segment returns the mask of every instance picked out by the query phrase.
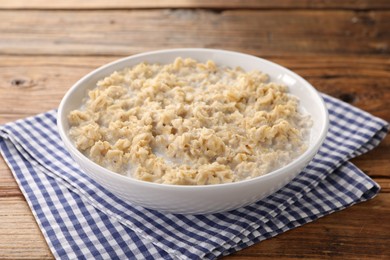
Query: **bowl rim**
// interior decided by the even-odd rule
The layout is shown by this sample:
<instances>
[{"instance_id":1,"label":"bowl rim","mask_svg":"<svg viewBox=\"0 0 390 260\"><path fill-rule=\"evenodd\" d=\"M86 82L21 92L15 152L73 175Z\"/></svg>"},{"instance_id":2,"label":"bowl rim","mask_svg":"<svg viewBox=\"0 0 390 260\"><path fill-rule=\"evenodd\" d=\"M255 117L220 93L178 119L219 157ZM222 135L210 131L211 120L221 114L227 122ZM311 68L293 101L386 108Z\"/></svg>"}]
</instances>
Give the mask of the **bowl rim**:
<instances>
[{"instance_id":1,"label":"bowl rim","mask_svg":"<svg viewBox=\"0 0 390 260\"><path fill-rule=\"evenodd\" d=\"M253 55L232 51L219 49L199 48L177 48L173 49L163 49L154 51L144 52L118 59L97 68L93 70L81 78L70 87L62 99L58 108L57 115L57 126L59 134L69 153L79 158L98 170L110 175L116 180L150 188L161 190L201 190L234 188L251 183L256 183L265 180L274 178L286 171L293 171L295 166L300 164L314 157L325 140L329 126L329 115L324 101L317 90L306 80L294 72L276 63ZM311 148L307 150L302 154L291 162L284 166L266 174L249 179L230 183L202 185L187 185L165 184L144 181L116 173L94 162L78 150L73 144L65 130L62 120L64 116L64 111L68 100L77 89L80 86L91 77L119 63L145 56L156 55L167 53L184 52L207 52L214 53L218 52L223 54L244 56L244 58L257 59L261 62L272 66L283 72L290 74L305 86L317 99L320 102L319 107L323 116L321 122L323 126L320 130L319 136Z\"/></svg>"}]
</instances>

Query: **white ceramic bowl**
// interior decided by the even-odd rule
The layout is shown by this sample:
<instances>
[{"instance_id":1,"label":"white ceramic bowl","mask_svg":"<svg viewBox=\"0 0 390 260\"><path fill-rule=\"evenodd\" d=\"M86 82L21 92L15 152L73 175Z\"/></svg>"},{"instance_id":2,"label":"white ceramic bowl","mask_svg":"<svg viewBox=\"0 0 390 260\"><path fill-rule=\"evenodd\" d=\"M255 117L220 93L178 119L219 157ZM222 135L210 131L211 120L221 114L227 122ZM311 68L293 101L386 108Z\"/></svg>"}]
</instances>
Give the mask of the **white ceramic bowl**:
<instances>
[{"instance_id":1,"label":"white ceramic bowl","mask_svg":"<svg viewBox=\"0 0 390 260\"><path fill-rule=\"evenodd\" d=\"M321 145L326 135L328 126L328 115L324 102L316 90L305 80L293 72L279 65L263 59L240 53L221 50L207 49L172 49L139 54L122 59L100 67L82 78L66 93L58 109L58 129L65 146L75 160L88 175L114 194L128 202L148 208L170 213L193 214L200 214L220 212L235 209L255 202L275 192L292 180L312 159ZM213 185L189 186L169 185L152 183L138 180L115 173L100 166L89 159L76 149L68 135L69 126L67 120L69 112L80 107L82 100L87 94L87 90L94 88L99 80L122 68L132 66L145 61L151 63L171 63L178 56L185 58L190 57L200 61L213 60L219 65L234 67L240 66L245 70L257 69L268 74L272 81L283 83L289 87L291 93L299 97L301 105L311 116L314 124L311 133L309 148L306 152L289 164L266 175L235 183Z\"/></svg>"}]
</instances>

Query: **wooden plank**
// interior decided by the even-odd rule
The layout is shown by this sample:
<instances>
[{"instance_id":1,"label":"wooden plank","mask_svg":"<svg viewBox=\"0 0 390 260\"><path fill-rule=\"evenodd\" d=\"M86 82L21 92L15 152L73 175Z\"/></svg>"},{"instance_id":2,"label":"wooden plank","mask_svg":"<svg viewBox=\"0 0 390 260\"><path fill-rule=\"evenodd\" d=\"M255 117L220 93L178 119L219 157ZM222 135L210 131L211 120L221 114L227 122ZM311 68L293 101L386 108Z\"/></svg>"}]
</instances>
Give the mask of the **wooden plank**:
<instances>
[{"instance_id":1,"label":"wooden plank","mask_svg":"<svg viewBox=\"0 0 390 260\"><path fill-rule=\"evenodd\" d=\"M384 193L390 193L390 180L387 176L387 178L374 178L375 181L379 184L381 188L381 192Z\"/></svg>"},{"instance_id":2,"label":"wooden plank","mask_svg":"<svg viewBox=\"0 0 390 260\"><path fill-rule=\"evenodd\" d=\"M0 259L43 259L41 260L50 259L54 259L35 220L24 198L11 197L9 198L0 198Z\"/></svg>"},{"instance_id":3,"label":"wooden plank","mask_svg":"<svg viewBox=\"0 0 390 260\"><path fill-rule=\"evenodd\" d=\"M314 9L355 9L363 10L372 9L381 9L390 8L390 1L382 0L371 1L369 0L346 0L342 1L336 0L309 1L305 0L275 0L271 1L263 0L216 0L212 1L206 0L145 0L141 1L135 0L105 0L83 1L72 0L64 1L27 0L16 0L10 1L4 0L0 0L0 9L117 9L160 8L202 8L225 9L249 8L266 9L293 9L297 8Z\"/></svg>"},{"instance_id":4,"label":"wooden plank","mask_svg":"<svg viewBox=\"0 0 390 260\"><path fill-rule=\"evenodd\" d=\"M287 232L276 237L262 242L225 258L226 259L249 259L254 257L260 258L296 259L300 258L321 259L325 257L335 259L348 259L357 255L362 259L384 259L390 256L390 250L388 246L390 242L390 210L388 206L390 202L390 194L380 194L378 197L368 202L362 203L320 219L314 222ZM22 198L0 198L0 259L53 259L28 207Z\"/></svg>"},{"instance_id":5,"label":"wooden plank","mask_svg":"<svg viewBox=\"0 0 390 260\"><path fill-rule=\"evenodd\" d=\"M388 135L382 142L380 145L370 152L354 159L351 161L354 163L364 172L369 175L375 178L389 178L390 182L390 164L389 160L390 156L390 135ZM384 187L389 187L387 183Z\"/></svg>"},{"instance_id":6,"label":"wooden plank","mask_svg":"<svg viewBox=\"0 0 390 260\"><path fill-rule=\"evenodd\" d=\"M115 57L69 57L17 57L4 56L0 58L0 99L2 104L0 107L0 124L53 109L57 108L61 99L67 90L81 77L97 67L116 59Z\"/></svg>"},{"instance_id":7,"label":"wooden plank","mask_svg":"<svg viewBox=\"0 0 390 260\"><path fill-rule=\"evenodd\" d=\"M20 57L0 56L0 96L2 103L0 107L0 123L3 123L56 108L66 91L80 78L92 70L108 62L114 61L118 57L80 57L42 56ZM267 58L289 68L304 77L318 89L335 97L342 98L356 106L390 122L390 108L387 103L390 98L390 59L386 57L369 57L331 56L318 55L302 57L298 56L280 57L267 56Z\"/></svg>"},{"instance_id":8,"label":"wooden plank","mask_svg":"<svg viewBox=\"0 0 390 260\"><path fill-rule=\"evenodd\" d=\"M245 250L240 251L231 257L231 259L246 259L240 256L249 257L273 258L282 259L296 259L300 258L321 259L327 258L334 259L350 259L358 256L359 259L387 259L390 255L390 249L388 245L390 242L390 208L388 207L390 200L390 194L380 194L377 198L365 203L356 205L352 207L325 217L304 226L288 232L274 238L262 242Z\"/></svg>"},{"instance_id":9,"label":"wooden plank","mask_svg":"<svg viewBox=\"0 0 390 260\"><path fill-rule=\"evenodd\" d=\"M254 54L280 56L295 54L300 56L321 54L336 55L362 55L367 54L380 56L389 54L390 29L390 11L357 12L353 11L307 11L303 10L279 11L234 10L218 12L203 10L184 10L92 11L4 11L0 12L0 55L124 55L158 49L184 47L202 47L230 49Z\"/></svg>"}]
</instances>

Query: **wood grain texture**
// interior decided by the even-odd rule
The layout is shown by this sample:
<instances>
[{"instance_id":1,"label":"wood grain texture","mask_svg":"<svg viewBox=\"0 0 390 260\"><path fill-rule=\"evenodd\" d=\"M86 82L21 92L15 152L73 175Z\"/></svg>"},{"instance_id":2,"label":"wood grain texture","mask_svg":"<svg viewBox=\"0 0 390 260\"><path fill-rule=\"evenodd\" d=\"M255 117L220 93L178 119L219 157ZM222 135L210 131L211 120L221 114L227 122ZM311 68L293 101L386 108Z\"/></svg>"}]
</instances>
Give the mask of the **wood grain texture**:
<instances>
[{"instance_id":1,"label":"wood grain texture","mask_svg":"<svg viewBox=\"0 0 390 260\"><path fill-rule=\"evenodd\" d=\"M0 124L19 118L56 108L66 91L79 79L85 74L102 65L120 58L115 56L93 57L40 56L0 56L0 95L4 103L0 108ZM390 122L390 108L387 103L390 98L390 59L386 57L356 56L342 55L334 56L324 55L306 56L302 57L298 55L281 57L268 55L263 57L287 67L305 78L319 90L332 96L342 99L358 107L384 119ZM30 95L25 95L27 90Z\"/></svg>"},{"instance_id":2,"label":"wood grain texture","mask_svg":"<svg viewBox=\"0 0 390 260\"><path fill-rule=\"evenodd\" d=\"M252 54L281 56L288 55L315 55L319 54L338 55L384 55L390 53L390 36L388 32L390 27L390 11L371 11L367 12L345 11L299 10L285 11L231 10L218 12L207 10L165 10L95 11L0 11L0 54L17 55L123 55L165 48L202 47L236 50Z\"/></svg>"},{"instance_id":3,"label":"wood grain texture","mask_svg":"<svg viewBox=\"0 0 390 260\"><path fill-rule=\"evenodd\" d=\"M283 236L279 236L262 242L256 247L251 247L245 250L237 252L232 258L245 259L240 257L252 257L286 259L308 258L321 259L327 258L332 259L387 259L390 254L390 248L387 246L390 242L389 236L390 224L390 210L388 206L390 194L381 194L371 201L363 203L325 217L314 222L293 230L286 232ZM378 244L372 238L374 237L383 241ZM302 254L302 243L307 250Z\"/></svg>"},{"instance_id":4,"label":"wood grain texture","mask_svg":"<svg viewBox=\"0 0 390 260\"><path fill-rule=\"evenodd\" d=\"M0 198L0 259L8 259L12 260L19 259L43 259L41 260L50 259L54 259L34 218L24 198L14 197L4 198Z\"/></svg>"},{"instance_id":5,"label":"wood grain texture","mask_svg":"<svg viewBox=\"0 0 390 260\"><path fill-rule=\"evenodd\" d=\"M390 3L386 0L345 0L341 1L337 0L324 0L320 1L314 0L275 0L271 1L267 0L183 0L145 0L141 1L137 0L104 0L82 1L73 0L63 1L29 0L16 0L10 1L4 0L0 0L0 9L127 9L148 8L152 9L161 8L198 8L221 9L241 9L245 8L268 9L295 9L299 8L312 9L352 9L356 10L377 9L386 9L390 8Z\"/></svg>"},{"instance_id":6,"label":"wood grain texture","mask_svg":"<svg viewBox=\"0 0 390 260\"><path fill-rule=\"evenodd\" d=\"M326 258L337 259L387 259L390 254L389 248L390 210L388 206L390 202L390 194L386 193L379 195L372 200L322 218L316 221L285 233L238 252L225 259L250 259L259 258L296 259L301 258L322 259ZM20 198L0 198L0 219L0 259L53 259L39 230L24 200Z\"/></svg>"}]
</instances>

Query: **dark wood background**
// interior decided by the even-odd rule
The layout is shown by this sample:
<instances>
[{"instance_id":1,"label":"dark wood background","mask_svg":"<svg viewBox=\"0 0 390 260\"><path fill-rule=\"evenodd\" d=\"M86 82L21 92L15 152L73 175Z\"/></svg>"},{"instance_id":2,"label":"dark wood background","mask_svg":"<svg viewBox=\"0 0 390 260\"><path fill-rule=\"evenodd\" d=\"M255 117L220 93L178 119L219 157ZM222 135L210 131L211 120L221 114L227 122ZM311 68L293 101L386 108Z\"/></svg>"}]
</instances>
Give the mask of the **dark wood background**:
<instances>
[{"instance_id":1,"label":"dark wood background","mask_svg":"<svg viewBox=\"0 0 390 260\"><path fill-rule=\"evenodd\" d=\"M259 56L283 65L304 77L319 90L341 99L390 122L390 0L348 0L344 1L330 0L315 1L303 0L249 1L171 0L149 1L128 0L68 1L22 0L10 1L0 0L0 124L56 108L67 89L82 76L95 68L118 58L145 51L181 47L201 47L234 50ZM284 259L312 258L359 259L390 259L390 139L388 136L381 145L367 154L352 161L382 186L382 191L375 199L352 207L255 245L226 258L237 259L271 258ZM0 157L0 259L49 259L53 258L25 200L4 160Z\"/></svg>"}]
</instances>

